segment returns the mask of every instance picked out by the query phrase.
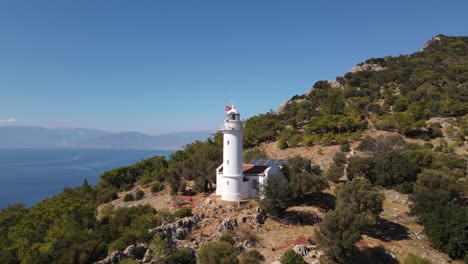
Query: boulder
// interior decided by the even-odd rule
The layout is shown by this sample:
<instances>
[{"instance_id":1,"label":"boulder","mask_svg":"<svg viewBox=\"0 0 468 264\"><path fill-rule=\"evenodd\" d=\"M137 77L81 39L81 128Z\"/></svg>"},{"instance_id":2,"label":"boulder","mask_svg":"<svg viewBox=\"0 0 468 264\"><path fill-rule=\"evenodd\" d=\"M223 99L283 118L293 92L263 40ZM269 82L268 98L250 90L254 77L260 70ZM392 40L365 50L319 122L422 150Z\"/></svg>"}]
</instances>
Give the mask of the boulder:
<instances>
[{"instance_id":1,"label":"boulder","mask_svg":"<svg viewBox=\"0 0 468 264\"><path fill-rule=\"evenodd\" d=\"M112 264L118 263L125 258L125 256L123 252L119 251L114 251L109 257L109 263Z\"/></svg>"},{"instance_id":2,"label":"boulder","mask_svg":"<svg viewBox=\"0 0 468 264\"><path fill-rule=\"evenodd\" d=\"M180 227L176 229L175 234L175 238L180 240L184 240L187 236L188 234L185 228Z\"/></svg>"},{"instance_id":3,"label":"boulder","mask_svg":"<svg viewBox=\"0 0 468 264\"><path fill-rule=\"evenodd\" d=\"M129 245L123 252L123 254L126 256L124 257L135 259L141 259L144 257L146 249L144 244L142 243L140 243L136 245Z\"/></svg>"},{"instance_id":4,"label":"boulder","mask_svg":"<svg viewBox=\"0 0 468 264\"><path fill-rule=\"evenodd\" d=\"M217 228L219 231L223 231L232 230L236 229L238 225L236 219L232 219L229 218L225 219L224 219Z\"/></svg>"},{"instance_id":5,"label":"boulder","mask_svg":"<svg viewBox=\"0 0 468 264\"><path fill-rule=\"evenodd\" d=\"M303 245L295 245L293 248L294 251L302 256L307 256L309 252L309 248L307 246Z\"/></svg>"}]
</instances>

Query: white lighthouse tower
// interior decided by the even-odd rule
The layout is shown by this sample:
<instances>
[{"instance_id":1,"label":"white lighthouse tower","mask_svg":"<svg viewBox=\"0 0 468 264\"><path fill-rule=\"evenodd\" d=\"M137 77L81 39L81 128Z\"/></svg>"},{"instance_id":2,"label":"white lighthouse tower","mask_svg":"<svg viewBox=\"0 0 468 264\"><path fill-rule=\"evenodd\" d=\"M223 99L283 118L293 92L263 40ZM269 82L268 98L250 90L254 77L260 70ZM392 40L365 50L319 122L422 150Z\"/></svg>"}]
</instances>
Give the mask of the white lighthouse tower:
<instances>
[{"instance_id":1,"label":"white lighthouse tower","mask_svg":"<svg viewBox=\"0 0 468 264\"><path fill-rule=\"evenodd\" d=\"M221 195L221 200L231 201L235 201L247 198L249 195L248 190L246 185L243 180L243 161L242 157L243 147L243 143L244 123L241 121L239 112L234 105L231 107L226 107L225 119L221 126L220 130L223 134L223 153L222 176L217 179L217 195Z\"/></svg>"},{"instance_id":2,"label":"white lighthouse tower","mask_svg":"<svg viewBox=\"0 0 468 264\"><path fill-rule=\"evenodd\" d=\"M270 176L282 174L279 166L288 161L284 159L280 160L270 159L254 159L247 164L243 164L243 142L244 124L241 120L239 111L233 107L226 106L225 118L220 130L223 134L223 163L216 168L216 195L221 196L221 200L228 201L236 201L258 197L260 188L268 179Z\"/></svg>"}]
</instances>

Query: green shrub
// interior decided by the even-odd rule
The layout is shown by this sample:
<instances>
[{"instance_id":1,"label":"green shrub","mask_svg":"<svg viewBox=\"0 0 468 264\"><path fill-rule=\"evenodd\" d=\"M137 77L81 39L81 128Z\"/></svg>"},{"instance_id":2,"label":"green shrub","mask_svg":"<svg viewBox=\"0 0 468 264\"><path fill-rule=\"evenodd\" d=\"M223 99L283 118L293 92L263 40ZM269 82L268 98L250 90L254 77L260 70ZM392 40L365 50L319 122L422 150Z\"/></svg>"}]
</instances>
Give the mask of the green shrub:
<instances>
[{"instance_id":1,"label":"green shrub","mask_svg":"<svg viewBox=\"0 0 468 264\"><path fill-rule=\"evenodd\" d=\"M151 192L154 194L155 194L163 190L164 188L164 184L159 182L155 182L152 186L151 188Z\"/></svg>"},{"instance_id":2,"label":"green shrub","mask_svg":"<svg viewBox=\"0 0 468 264\"><path fill-rule=\"evenodd\" d=\"M132 193L128 193L124 196L123 200L124 202L133 201L134 199L134 195Z\"/></svg>"},{"instance_id":3,"label":"green shrub","mask_svg":"<svg viewBox=\"0 0 468 264\"><path fill-rule=\"evenodd\" d=\"M337 152L333 157L333 160L337 166L340 166L346 163L347 161L347 159L345 153L341 152Z\"/></svg>"},{"instance_id":4,"label":"green shrub","mask_svg":"<svg viewBox=\"0 0 468 264\"><path fill-rule=\"evenodd\" d=\"M227 242L231 244L232 245L236 244L235 243L234 239L233 239L232 235L226 234L225 234L223 235L219 238L220 243L221 242Z\"/></svg>"},{"instance_id":5,"label":"green shrub","mask_svg":"<svg viewBox=\"0 0 468 264\"><path fill-rule=\"evenodd\" d=\"M253 251L250 251L243 256L240 261L240 264L259 264L264 261L264 257L260 254L260 252L256 250L251 250Z\"/></svg>"},{"instance_id":6,"label":"green shrub","mask_svg":"<svg viewBox=\"0 0 468 264\"><path fill-rule=\"evenodd\" d=\"M294 250L290 249L288 250L287 250L281 258L281 261L280 259L281 264L304 264L306 263L303 258L303 257L296 253Z\"/></svg>"},{"instance_id":7,"label":"green shrub","mask_svg":"<svg viewBox=\"0 0 468 264\"><path fill-rule=\"evenodd\" d=\"M156 216L156 219L160 222L165 222L163 221L170 222L174 220L174 218L173 214L169 211L165 209L161 210L159 210Z\"/></svg>"},{"instance_id":8,"label":"green shrub","mask_svg":"<svg viewBox=\"0 0 468 264\"><path fill-rule=\"evenodd\" d=\"M173 251L169 253L169 254L165 263L168 264L194 264L196 263L196 259L193 251L191 248L181 247Z\"/></svg>"},{"instance_id":9,"label":"green shrub","mask_svg":"<svg viewBox=\"0 0 468 264\"><path fill-rule=\"evenodd\" d=\"M343 143L345 144L341 144L340 147L340 151L344 152L348 152L352 149L350 149L350 144L348 143Z\"/></svg>"},{"instance_id":10,"label":"green shrub","mask_svg":"<svg viewBox=\"0 0 468 264\"><path fill-rule=\"evenodd\" d=\"M227 242L223 242L213 241L203 245L198 252L197 261L198 264L239 264L237 257L239 253L238 249L233 246Z\"/></svg>"},{"instance_id":11,"label":"green shrub","mask_svg":"<svg viewBox=\"0 0 468 264\"><path fill-rule=\"evenodd\" d=\"M332 182L337 183L340 177L341 178L343 176L344 172L344 166L338 166L334 164L331 164L325 175L326 179Z\"/></svg>"},{"instance_id":12,"label":"green shrub","mask_svg":"<svg viewBox=\"0 0 468 264\"><path fill-rule=\"evenodd\" d=\"M190 216L192 216L192 213L190 208L183 207L178 209L173 213L174 218L175 217L178 218L182 218Z\"/></svg>"},{"instance_id":13,"label":"green shrub","mask_svg":"<svg viewBox=\"0 0 468 264\"><path fill-rule=\"evenodd\" d=\"M104 189L101 191L99 191L96 199L99 204L101 204L109 202L118 198L118 192L114 189Z\"/></svg>"},{"instance_id":14,"label":"green shrub","mask_svg":"<svg viewBox=\"0 0 468 264\"><path fill-rule=\"evenodd\" d=\"M140 190L137 190L134 196L135 200L141 200L145 195L145 194L142 190L138 189Z\"/></svg>"}]
</instances>

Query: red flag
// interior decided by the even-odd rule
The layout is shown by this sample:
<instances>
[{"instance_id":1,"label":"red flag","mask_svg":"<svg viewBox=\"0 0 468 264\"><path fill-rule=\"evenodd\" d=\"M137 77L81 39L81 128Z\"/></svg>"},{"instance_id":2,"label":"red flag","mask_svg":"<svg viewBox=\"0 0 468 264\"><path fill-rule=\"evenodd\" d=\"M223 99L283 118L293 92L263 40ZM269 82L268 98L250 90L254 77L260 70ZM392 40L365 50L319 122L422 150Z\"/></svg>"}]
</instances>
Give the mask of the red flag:
<instances>
[{"instance_id":1,"label":"red flag","mask_svg":"<svg viewBox=\"0 0 468 264\"><path fill-rule=\"evenodd\" d=\"M232 109L230 106L225 106L225 111L228 111Z\"/></svg>"}]
</instances>

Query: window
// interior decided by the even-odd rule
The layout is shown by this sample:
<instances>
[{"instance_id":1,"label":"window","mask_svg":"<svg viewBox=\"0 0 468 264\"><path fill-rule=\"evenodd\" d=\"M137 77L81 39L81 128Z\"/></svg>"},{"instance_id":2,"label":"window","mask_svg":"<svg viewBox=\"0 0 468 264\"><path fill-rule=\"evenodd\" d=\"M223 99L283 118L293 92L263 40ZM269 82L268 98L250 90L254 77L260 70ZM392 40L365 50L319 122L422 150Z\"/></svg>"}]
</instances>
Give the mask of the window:
<instances>
[{"instance_id":1,"label":"window","mask_svg":"<svg viewBox=\"0 0 468 264\"><path fill-rule=\"evenodd\" d=\"M229 165L229 160L227 160L227 165Z\"/></svg>"},{"instance_id":2,"label":"window","mask_svg":"<svg viewBox=\"0 0 468 264\"><path fill-rule=\"evenodd\" d=\"M229 145L229 139L227 142L227 145Z\"/></svg>"},{"instance_id":3,"label":"window","mask_svg":"<svg viewBox=\"0 0 468 264\"><path fill-rule=\"evenodd\" d=\"M229 186L229 181L226 181L226 185Z\"/></svg>"},{"instance_id":4,"label":"window","mask_svg":"<svg viewBox=\"0 0 468 264\"><path fill-rule=\"evenodd\" d=\"M258 180L253 180L252 183L252 187L253 189L258 191L259 189L259 184Z\"/></svg>"}]
</instances>

